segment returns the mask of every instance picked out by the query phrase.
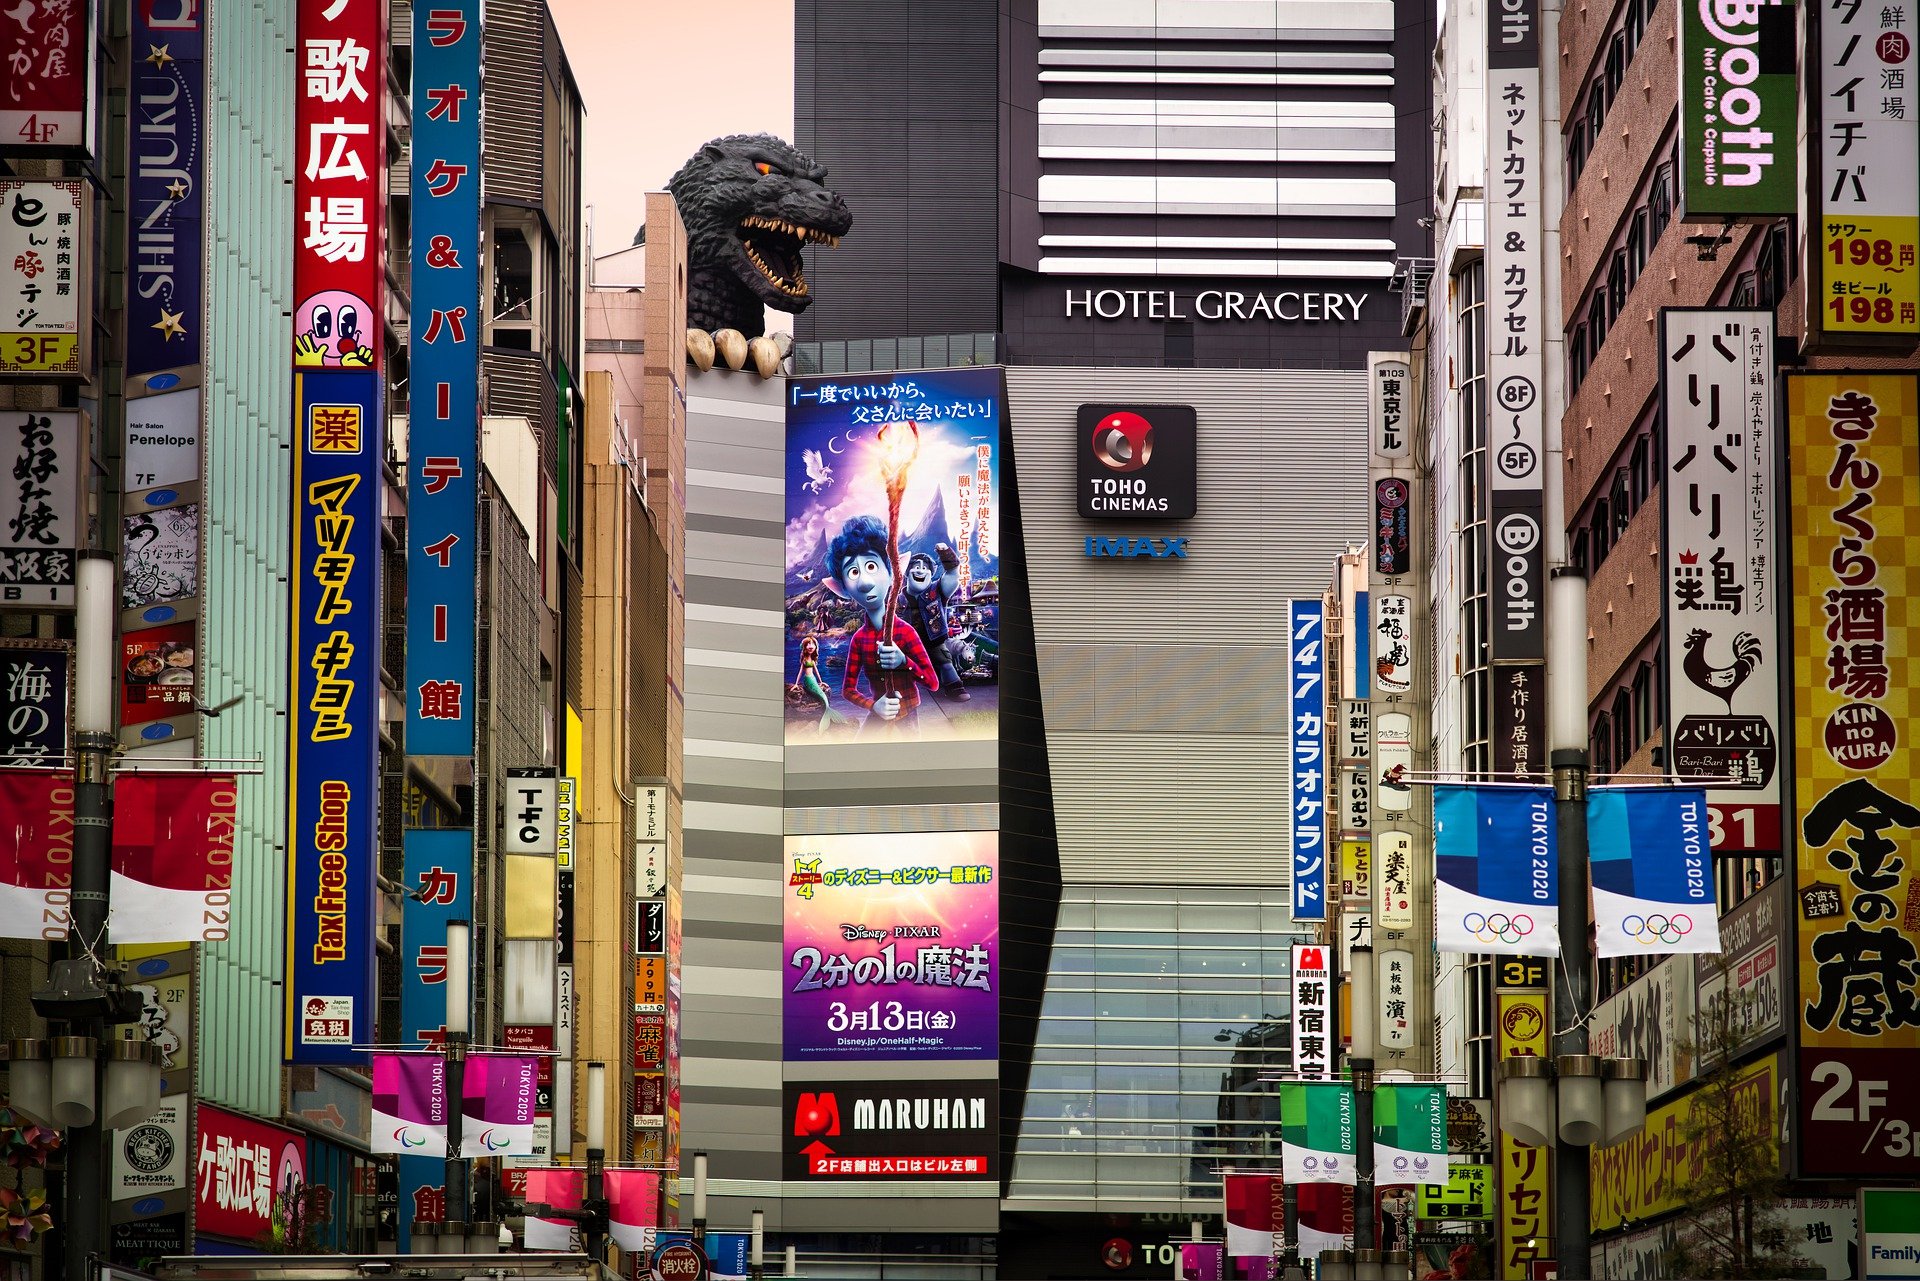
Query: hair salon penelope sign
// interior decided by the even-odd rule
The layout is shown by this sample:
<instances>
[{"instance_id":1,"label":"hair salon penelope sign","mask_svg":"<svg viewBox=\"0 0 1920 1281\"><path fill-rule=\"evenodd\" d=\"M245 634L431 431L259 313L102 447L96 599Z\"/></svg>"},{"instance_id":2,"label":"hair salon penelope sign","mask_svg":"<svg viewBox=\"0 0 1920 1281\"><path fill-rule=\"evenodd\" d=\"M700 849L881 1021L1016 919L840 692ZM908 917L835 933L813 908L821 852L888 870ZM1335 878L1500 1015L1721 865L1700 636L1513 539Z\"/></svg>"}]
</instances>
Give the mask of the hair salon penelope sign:
<instances>
[{"instance_id":1,"label":"hair salon penelope sign","mask_svg":"<svg viewBox=\"0 0 1920 1281\"><path fill-rule=\"evenodd\" d=\"M1258 321L1296 323L1330 323L1358 321L1369 294L1285 289L1206 289L1187 295L1175 290L1082 288L1065 290L1065 317L1103 320L1142 319L1157 321Z\"/></svg>"}]
</instances>

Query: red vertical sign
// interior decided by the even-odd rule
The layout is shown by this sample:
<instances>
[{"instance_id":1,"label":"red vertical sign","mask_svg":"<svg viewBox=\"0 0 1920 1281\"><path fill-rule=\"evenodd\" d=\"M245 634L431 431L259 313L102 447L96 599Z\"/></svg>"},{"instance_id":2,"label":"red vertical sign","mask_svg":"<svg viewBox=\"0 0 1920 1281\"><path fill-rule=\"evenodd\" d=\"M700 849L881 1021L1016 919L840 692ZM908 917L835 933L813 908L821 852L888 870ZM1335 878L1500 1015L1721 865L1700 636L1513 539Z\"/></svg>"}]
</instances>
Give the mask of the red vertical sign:
<instances>
[{"instance_id":1,"label":"red vertical sign","mask_svg":"<svg viewBox=\"0 0 1920 1281\"><path fill-rule=\"evenodd\" d=\"M296 301L293 364L301 367L364 368L381 366L385 236L385 4L378 0L297 0L299 50L296 125L294 297Z\"/></svg>"}]
</instances>

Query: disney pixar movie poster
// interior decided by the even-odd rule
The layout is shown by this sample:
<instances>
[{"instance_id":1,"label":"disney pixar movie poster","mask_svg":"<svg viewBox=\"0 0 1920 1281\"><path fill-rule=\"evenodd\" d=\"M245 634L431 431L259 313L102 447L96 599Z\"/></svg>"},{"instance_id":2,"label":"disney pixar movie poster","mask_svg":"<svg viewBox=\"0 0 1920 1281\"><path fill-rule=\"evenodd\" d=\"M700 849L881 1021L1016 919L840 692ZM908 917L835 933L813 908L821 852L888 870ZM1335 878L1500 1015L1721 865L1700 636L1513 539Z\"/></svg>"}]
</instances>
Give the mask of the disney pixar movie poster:
<instances>
[{"instance_id":1,"label":"disney pixar movie poster","mask_svg":"<svg viewBox=\"0 0 1920 1281\"><path fill-rule=\"evenodd\" d=\"M994 1059L998 1051L998 834L992 831L788 836L784 890L784 1057L788 1060L885 1058Z\"/></svg>"},{"instance_id":2,"label":"disney pixar movie poster","mask_svg":"<svg viewBox=\"0 0 1920 1281\"><path fill-rule=\"evenodd\" d=\"M792 379L788 386L786 495L786 741L791 744L874 739L983 740L996 737L998 690L1001 371L996 367Z\"/></svg>"}]
</instances>

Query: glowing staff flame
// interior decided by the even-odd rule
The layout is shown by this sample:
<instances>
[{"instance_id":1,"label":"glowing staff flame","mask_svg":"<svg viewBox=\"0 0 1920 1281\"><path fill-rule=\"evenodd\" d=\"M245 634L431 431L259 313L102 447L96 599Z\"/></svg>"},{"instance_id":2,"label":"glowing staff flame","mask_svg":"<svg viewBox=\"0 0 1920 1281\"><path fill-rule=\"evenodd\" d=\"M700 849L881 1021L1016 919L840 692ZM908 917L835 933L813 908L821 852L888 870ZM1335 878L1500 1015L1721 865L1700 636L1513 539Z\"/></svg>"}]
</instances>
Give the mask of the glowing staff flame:
<instances>
[{"instance_id":1,"label":"glowing staff flame","mask_svg":"<svg viewBox=\"0 0 1920 1281\"><path fill-rule=\"evenodd\" d=\"M908 419L884 424L877 433L878 463L888 499L887 550L892 573L882 621L881 641L892 644L897 604L901 592L903 580L899 540L900 509L910 469L917 456L920 445L917 425ZM898 693L899 678L904 672L887 672L885 682L888 694Z\"/></svg>"}]
</instances>

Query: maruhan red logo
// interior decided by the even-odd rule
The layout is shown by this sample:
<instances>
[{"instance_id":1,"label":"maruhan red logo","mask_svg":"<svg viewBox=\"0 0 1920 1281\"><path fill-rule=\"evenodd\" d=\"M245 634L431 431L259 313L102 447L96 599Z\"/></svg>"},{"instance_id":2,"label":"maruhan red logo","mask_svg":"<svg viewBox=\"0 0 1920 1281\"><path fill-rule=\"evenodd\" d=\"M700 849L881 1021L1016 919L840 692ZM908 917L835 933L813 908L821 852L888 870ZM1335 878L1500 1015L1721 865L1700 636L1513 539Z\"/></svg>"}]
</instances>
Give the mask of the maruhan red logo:
<instances>
[{"instance_id":1,"label":"maruhan red logo","mask_svg":"<svg viewBox=\"0 0 1920 1281\"><path fill-rule=\"evenodd\" d=\"M794 1111L793 1132L796 1137L838 1137L841 1133L841 1120L836 1095L832 1092L809 1093L805 1091L799 1095Z\"/></svg>"}]
</instances>

